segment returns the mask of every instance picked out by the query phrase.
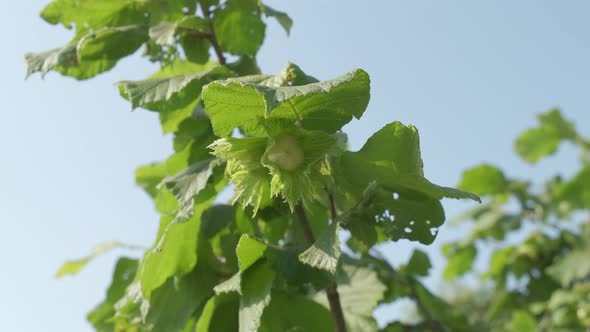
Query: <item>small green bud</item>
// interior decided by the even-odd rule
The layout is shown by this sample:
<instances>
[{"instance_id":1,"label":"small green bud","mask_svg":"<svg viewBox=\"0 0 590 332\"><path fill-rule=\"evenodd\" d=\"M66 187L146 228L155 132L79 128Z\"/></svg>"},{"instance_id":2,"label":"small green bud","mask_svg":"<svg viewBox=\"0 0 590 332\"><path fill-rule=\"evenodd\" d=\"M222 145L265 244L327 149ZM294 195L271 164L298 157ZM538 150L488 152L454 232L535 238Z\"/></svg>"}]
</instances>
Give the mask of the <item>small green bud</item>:
<instances>
[{"instance_id":1,"label":"small green bud","mask_svg":"<svg viewBox=\"0 0 590 332\"><path fill-rule=\"evenodd\" d=\"M280 168L287 171L293 171L300 167L304 162L304 151L302 147L295 137L290 135L283 135L276 138L272 145L269 147L267 152L268 160Z\"/></svg>"}]
</instances>

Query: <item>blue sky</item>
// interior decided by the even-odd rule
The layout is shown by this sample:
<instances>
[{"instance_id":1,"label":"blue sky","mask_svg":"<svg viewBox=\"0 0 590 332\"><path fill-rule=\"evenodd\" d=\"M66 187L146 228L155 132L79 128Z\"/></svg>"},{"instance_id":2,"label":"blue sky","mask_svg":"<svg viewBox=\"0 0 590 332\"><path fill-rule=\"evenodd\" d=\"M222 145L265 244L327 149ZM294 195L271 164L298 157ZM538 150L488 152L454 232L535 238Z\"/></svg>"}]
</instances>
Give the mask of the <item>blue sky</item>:
<instances>
[{"instance_id":1,"label":"blue sky","mask_svg":"<svg viewBox=\"0 0 590 332\"><path fill-rule=\"evenodd\" d=\"M275 73L290 60L320 79L330 79L359 66L370 73L372 81L371 105L363 118L346 126L353 150L360 148L368 136L386 123L396 120L416 125L420 130L425 173L434 183L456 185L463 169L486 161L498 164L511 175L541 179L559 171L567 174L575 168L573 148L564 145L562 154L533 167L520 162L513 152L512 141L519 132L535 123L535 113L557 106L587 135L590 121L590 41L589 1L439 1L355 1L345 0L284 1L274 0L267 3L290 13L295 22L290 38L273 21L258 59L265 73ZM157 216L148 197L134 185L133 170L139 165L165 158L171 151L170 137L163 137L155 114L143 111L130 112L130 105L119 97L113 82L123 79L142 79L155 68L137 56L122 61L112 72L82 83L50 73L44 81L36 76L24 82L24 52L42 51L65 43L72 34L61 27L49 26L37 17L47 0L32 0L7 3L1 27L5 33L0 81L3 102L0 126L0 172L4 177L0 191L0 215L3 235L0 244L0 310L3 314L3 331L90 331L83 315L103 297L117 255L138 255L133 252L118 252L99 258L77 277L54 281L53 275L64 259L85 255L94 244L113 239L148 246L157 229ZM404 262L414 246L406 241L383 246L382 250L395 264ZM427 250L436 253L441 244L458 235L456 230L443 226L436 244ZM448 215L453 215L473 204L445 200ZM440 272L441 260L437 257L435 274Z\"/></svg>"}]
</instances>

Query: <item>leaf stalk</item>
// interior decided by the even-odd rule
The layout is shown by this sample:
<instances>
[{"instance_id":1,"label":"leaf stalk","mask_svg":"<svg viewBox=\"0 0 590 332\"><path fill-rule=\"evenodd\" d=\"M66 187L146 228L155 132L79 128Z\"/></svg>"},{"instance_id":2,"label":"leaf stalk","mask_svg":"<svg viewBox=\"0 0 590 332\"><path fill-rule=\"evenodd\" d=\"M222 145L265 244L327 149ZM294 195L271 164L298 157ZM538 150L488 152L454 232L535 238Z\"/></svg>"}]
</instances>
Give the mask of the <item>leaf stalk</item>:
<instances>
[{"instance_id":1,"label":"leaf stalk","mask_svg":"<svg viewBox=\"0 0 590 332\"><path fill-rule=\"evenodd\" d=\"M217 39L214 29L210 14L209 8L206 6L202 6L203 14L208 23L209 29L209 33L206 37L209 39L218 59L220 65L226 65L226 59L223 53L223 51Z\"/></svg>"}]
</instances>

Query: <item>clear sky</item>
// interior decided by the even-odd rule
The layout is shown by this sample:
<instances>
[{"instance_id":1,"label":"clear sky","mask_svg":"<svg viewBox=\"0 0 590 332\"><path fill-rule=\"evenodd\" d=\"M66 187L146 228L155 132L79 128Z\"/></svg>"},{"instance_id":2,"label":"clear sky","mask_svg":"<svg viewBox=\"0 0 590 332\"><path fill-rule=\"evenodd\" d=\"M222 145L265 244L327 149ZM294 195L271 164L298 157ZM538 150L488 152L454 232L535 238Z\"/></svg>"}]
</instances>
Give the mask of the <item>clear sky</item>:
<instances>
[{"instance_id":1,"label":"clear sky","mask_svg":"<svg viewBox=\"0 0 590 332\"><path fill-rule=\"evenodd\" d=\"M285 1L271 0L266 3L291 14L295 22L290 38L273 21L258 59L265 73L277 73L289 60L320 79L330 79L357 67L365 69L372 78L371 104L363 119L347 126L353 149L360 148L368 136L386 123L396 120L416 125L420 130L425 173L434 183L456 185L462 170L482 162L496 163L513 175L541 179L557 171L571 172L574 168L572 148L565 147L564 154L533 167L521 163L513 153L512 141L519 132L535 123L535 113L557 106L587 135L590 121L590 1L497 0L493 1L387 0L376 1L326 0ZM49 0L31 0L7 2L0 25L3 36L0 83L2 100L0 127L0 173L4 177L0 191L0 219L2 234L0 242L0 307L3 331L91 331L83 315L102 299L117 255L138 255L133 252L116 252L97 259L77 277L56 281L52 277L64 259L85 255L94 244L113 239L148 246L155 236L158 218L147 195L134 186L133 173L136 166L165 158L171 151L170 137L162 137L156 114L143 111L130 112L130 105L119 97L113 82L123 79L142 79L155 68L137 57L124 60L112 72L82 83L50 73L44 81L37 76L25 81L24 52L43 51L66 43L72 32L45 24L37 14ZM405 261L414 245L401 241L381 248L396 265ZM431 252L438 252L441 243L457 236L456 231L444 226ZM457 213L473 203L444 202L449 216ZM436 258L436 273L440 273L441 260Z\"/></svg>"}]
</instances>

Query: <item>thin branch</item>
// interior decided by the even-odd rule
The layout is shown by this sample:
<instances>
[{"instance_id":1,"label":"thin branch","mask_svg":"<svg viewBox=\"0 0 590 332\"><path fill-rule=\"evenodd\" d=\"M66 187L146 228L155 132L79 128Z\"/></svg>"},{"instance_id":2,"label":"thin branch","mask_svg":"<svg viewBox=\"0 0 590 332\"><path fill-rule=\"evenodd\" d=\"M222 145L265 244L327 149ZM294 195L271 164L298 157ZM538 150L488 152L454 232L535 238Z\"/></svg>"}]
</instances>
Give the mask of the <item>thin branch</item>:
<instances>
[{"instance_id":1,"label":"thin branch","mask_svg":"<svg viewBox=\"0 0 590 332\"><path fill-rule=\"evenodd\" d=\"M315 242L315 238L310 224L303 207L300 203L299 205L296 206L295 211L297 214L305 236L308 243L308 244L313 245Z\"/></svg>"},{"instance_id":2,"label":"thin branch","mask_svg":"<svg viewBox=\"0 0 590 332\"><path fill-rule=\"evenodd\" d=\"M200 39L210 39L212 35L213 34L209 31L202 31L190 28L182 27L178 27L177 29L191 35L196 37Z\"/></svg>"},{"instance_id":3,"label":"thin branch","mask_svg":"<svg viewBox=\"0 0 590 332\"><path fill-rule=\"evenodd\" d=\"M326 288L326 293L330 308L335 324L335 332L347 332L344 316L336 282L334 282ZM312 246L315 242L315 237L303 206L299 204L296 207L296 211L307 241ZM330 208L333 222L335 222L336 213L333 202L333 196L329 192Z\"/></svg>"},{"instance_id":4,"label":"thin branch","mask_svg":"<svg viewBox=\"0 0 590 332\"><path fill-rule=\"evenodd\" d=\"M335 206L334 197L332 193L333 192L328 191L328 197L329 201L330 209L331 214L332 222L336 222L337 216L337 214Z\"/></svg>"},{"instance_id":5,"label":"thin branch","mask_svg":"<svg viewBox=\"0 0 590 332\"><path fill-rule=\"evenodd\" d=\"M207 37L211 43L212 46L217 56L219 63L219 64L224 65L226 64L226 60L224 54L223 56L223 51L218 42L214 29L210 14L209 8L206 6L202 6L202 8L203 14L208 23L209 29L209 34Z\"/></svg>"},{"instance_id":6,"label":"thin branch","mask_svg":"<svg viewBox=\"0 0 590 332\"><path fill-rule=\"evenodd\" d=\"M336 331L346 331L346 327L342 308L336 282L334 282L326 289L328 299L330 303L331 310L337 325L336 327ZM331 216L332 223L336 223L337 217L337 213L333 193L327 190Z\"/></svg>"},{"instance_id":7,"label":"thin branch","mask_svg":"<svg viewBox=\"0 0 590 332\"><path fill-rule=\"evenodd\" d=\"M332 315L336 325L334 330L337 332L345 332L347 331L343 312L338 291L336 282L333 282L326 290L326 292L330 307Z\"/></svg>"}]
</instances>

